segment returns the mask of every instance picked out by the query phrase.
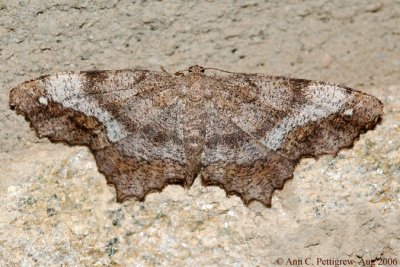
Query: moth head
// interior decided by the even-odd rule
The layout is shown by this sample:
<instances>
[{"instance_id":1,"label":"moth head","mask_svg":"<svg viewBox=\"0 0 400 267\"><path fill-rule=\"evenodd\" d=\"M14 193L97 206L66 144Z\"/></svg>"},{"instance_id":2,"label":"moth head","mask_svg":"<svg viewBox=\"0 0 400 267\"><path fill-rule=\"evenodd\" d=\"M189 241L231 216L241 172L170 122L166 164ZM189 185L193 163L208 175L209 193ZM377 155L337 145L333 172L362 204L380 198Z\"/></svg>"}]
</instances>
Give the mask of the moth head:
<instances>
[{"instance_id":1,"label":"moth head","mask_svg":"<svg viewBox=\"0 0 400 267\"><path fill-rule=\"evenodd\" d=\"M193 66L192 66L188 68L189 73L204 73L205 69L204 67L197 65Z\"/></svg>"}]
</instances>

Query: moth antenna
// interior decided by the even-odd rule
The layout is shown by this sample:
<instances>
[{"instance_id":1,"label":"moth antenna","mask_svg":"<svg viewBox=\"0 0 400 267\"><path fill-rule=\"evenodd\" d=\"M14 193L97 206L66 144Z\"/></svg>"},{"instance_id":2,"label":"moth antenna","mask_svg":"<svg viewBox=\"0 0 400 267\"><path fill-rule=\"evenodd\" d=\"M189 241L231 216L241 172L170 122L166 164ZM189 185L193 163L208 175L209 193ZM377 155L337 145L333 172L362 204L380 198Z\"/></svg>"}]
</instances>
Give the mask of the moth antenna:
<instances>
[{"instance_id":1,"label":"moth antenna","mask_svg":"<svg viewBox=\"0 0 400 267\"><path fill-rule=\"evenodd\" d=\"M203 68L206 70L211 69L211 70L215 70L227 73L237 74L240 72L233 72L220 69L211 67Z\"/></svg>"},{"instance_id":2,"label":"moth antenna","mask_svg":"<svg viewBox=\"0 0 400 267\"><path fill-rule=\"evenodd\" d=\"M160 66L160 69L164 72L170 75L172 75L163 67L165 66Z\"/></svg>"}]
</instances>

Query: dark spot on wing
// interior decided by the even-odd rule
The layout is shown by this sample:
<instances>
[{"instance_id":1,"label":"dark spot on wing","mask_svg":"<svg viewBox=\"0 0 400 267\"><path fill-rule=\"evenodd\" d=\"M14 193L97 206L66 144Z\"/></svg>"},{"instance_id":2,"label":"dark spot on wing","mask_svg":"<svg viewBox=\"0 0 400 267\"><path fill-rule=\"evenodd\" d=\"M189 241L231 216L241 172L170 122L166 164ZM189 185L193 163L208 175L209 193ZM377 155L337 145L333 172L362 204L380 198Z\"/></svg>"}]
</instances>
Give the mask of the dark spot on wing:
<instances>
[{"instance_id":1,"label":"dark spot on wing","mask_svg":"<svg viewBox=\"0 0 400 267\"><path fill-rule=\"evenodd\" d=\"M85 84L85 90L86 88L89 89L84 91L96 91L98 90L100 85L109 77L109 72L105 71L94 70L90 71L85 71L80 73L83 74L85 78L84 82Z\"/></svg>"}]
</instances>

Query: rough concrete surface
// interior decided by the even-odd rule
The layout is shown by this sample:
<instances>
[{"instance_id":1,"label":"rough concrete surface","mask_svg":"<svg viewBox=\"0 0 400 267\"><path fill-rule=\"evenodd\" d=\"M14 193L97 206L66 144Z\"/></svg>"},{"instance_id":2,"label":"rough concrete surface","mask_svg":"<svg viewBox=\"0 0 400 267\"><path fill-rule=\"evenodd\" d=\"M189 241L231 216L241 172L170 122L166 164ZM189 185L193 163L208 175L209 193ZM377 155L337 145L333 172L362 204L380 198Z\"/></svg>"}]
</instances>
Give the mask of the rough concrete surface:
<instances>
[{"instance_id":1,"label":"rough concrete surface","mask_svg":"<svg viewBox=\"0 0 400 267\"><path fill-rule=\"evenodd\" d=\"M395 0L367 1L179 1L22 1L0 0L0 266L274 266L283 265L304 266L307 258L316 266L334 266L334 260L355 260L353 266L400 266L400 30L400 2ZM8 109L8 94L12 86L41 75L69 70L141 68L158 70L161 66L172 72L197 64L240 72L257 72L341 83L376 95L386 104L384 121L374 130L364 134L352 149L341 151L337 157L325 156L317 161L306 158L296 169L294 179L287 183L283 190L274 192L272 207L268 209L256 203L247 208L236 196L227 198L220 188L202 187L197 180L189 191L177 186L169 186L162 193L152 194L143 202L129 201L123 204L115 203L115 191L97 170L93 157L87 149L56 144L37 138L27 122Z\"/></svg>"}]
</instances>

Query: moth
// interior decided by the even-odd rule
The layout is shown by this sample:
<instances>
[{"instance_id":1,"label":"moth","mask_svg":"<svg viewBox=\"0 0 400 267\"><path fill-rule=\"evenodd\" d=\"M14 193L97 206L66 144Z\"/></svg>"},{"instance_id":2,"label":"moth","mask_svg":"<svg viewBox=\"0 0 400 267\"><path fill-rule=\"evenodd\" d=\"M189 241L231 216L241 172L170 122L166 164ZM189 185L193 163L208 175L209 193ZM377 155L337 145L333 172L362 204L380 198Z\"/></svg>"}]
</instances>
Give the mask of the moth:
<instances>
[{"instance_id":1,"label":"moth","mask_svg":"<svg viewBox=\"0 0 400 267\"><path fill-rule=\"evenodd\" d=\"M270 207L273 190L282 188L285 182L292 177L295 166L304 157L319 157L325 154L336 154L342 148L351 147L360 134L374 127L383 116L383 103L374 96L333 83L258 74L233 73L221 76L207 76L203 67L196 65L183 72L172 74L162 71L136 70L119 70L70 72L44 76L21 84L12 89L10 95L10 107L27 119L40 137L48 137L51 141L89 147L94 155L99 171L105 175L107 182L115 186L119 203L131 197L143 201L150 192L160 191L169 184L179 184L189 188L199 174L204 185L214 185L223 188L228 195L238 195L246 205L255 200Z\"/></svg>"}]
</instances>

